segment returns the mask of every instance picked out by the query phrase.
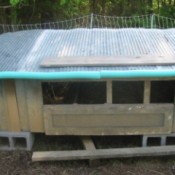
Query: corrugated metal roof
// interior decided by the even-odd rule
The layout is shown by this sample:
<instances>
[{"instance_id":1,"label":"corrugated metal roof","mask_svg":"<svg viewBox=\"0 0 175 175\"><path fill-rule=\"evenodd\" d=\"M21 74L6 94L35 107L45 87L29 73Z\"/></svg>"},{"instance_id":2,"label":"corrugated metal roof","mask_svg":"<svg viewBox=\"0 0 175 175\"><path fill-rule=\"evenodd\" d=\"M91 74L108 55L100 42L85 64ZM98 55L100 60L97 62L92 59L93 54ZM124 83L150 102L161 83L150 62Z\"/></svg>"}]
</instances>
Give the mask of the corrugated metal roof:
<instances>
[{"instance_id":1,"label":"corrugated metal roof","mask_svg":"<svg viewBox=\"0 0 175 175\"><path fill-rule=\"evenodd\" d=\"M129 66L125 67L121 66L99 67L71 67L49 68L44 68L40 67L41 61L47 57L68 56L141 56L146 55L155 56L175 56L175 29L168 29L164 30L158 29L131 29L83 29L61 30L37 30L23 31L11 33L8 33L0 35L0 71L10 71L41 72L87 71L114 70L160 70L162 69L175 70L175 65L159 66Z\"/></svg>"}]
</instances>

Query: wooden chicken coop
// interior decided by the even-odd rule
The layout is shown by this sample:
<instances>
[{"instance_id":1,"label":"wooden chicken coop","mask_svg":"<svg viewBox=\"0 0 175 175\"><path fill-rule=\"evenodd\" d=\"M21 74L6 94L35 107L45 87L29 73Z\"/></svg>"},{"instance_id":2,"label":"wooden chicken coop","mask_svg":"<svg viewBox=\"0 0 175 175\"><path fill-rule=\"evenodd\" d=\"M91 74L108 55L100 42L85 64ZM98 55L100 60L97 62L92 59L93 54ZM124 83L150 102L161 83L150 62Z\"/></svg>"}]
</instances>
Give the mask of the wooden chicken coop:
<instances>
[{"instance_id":1,"label":"wooden chicken coop","mask_svg":"<svg viewBox=\"0 0 175 175\"><path fill-rule=\"evenodd\" d=\"M174 136L175 130L174 106L175 76L175 29L160 30L158 29L143 29L84 29L62 30L37 30L23 31L1 34L0 41L0 129L2 133L18 133L19 138L21 133L27 132L32 133L44 133L48 135L104 136L115 135L139 135L143 136L143 146L146 146L146 141L148 137L157 136L161 137L161 144L166 146L166 137L170 136ZM175 154L175 148L172 148Z\"/></svg>"}]
</instances>

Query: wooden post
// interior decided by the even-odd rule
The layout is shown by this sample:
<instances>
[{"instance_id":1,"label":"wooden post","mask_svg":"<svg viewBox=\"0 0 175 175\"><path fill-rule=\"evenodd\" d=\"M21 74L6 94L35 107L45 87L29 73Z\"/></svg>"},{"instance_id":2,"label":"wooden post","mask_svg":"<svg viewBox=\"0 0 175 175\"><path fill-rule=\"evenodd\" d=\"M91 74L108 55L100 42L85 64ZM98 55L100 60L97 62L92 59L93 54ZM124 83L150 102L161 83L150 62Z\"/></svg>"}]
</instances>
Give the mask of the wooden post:
<instances>
[{"instance_id":1,"label":"wooden post","mask_svg":"<svg viewBox=\"0 0 175 175\"><path fill-rule=\"evenodd\" d=\"M174 89L174 110L173 123L172 132L175 132L175 87Z\"/></svg>"},{"instance_id":2,"label":"wooden post","mask_svg":"<svg viewBox=\"0 0 175 175\"><path fill-rule=\"evenodd\" d=\"M150 103L151 87L151 82L149 81L145 81L144 84L144 101L143 99L144 103L144 104L149 103Z\"/></svg>"},{"instance_id":3,"label":"wooden post","mask_svg":"<svg viewBox=\"0 0 175 175\"><path fill-rule=\"evenodd\" d=\"M93 142L92 138L87 136L88 137L81 137L81 140L83 144L85 149L91 151L96 150L96 148ZM89 162L90 167L91 166L95 166L99 165L100 161L96 159L90 159Z\"/></svg>"},{"instance_id":4,"label":"wooden post","mask_svg":"<svg viewBox=\"0 0 175 175\"><path fill-rule=\"evenodd\" d=\"M107 102L108 104L112 104L112 100L113 102L112 97L112 81L111 80L107 80L107 86L106 90Z\"/></svg>"}]
</instances>

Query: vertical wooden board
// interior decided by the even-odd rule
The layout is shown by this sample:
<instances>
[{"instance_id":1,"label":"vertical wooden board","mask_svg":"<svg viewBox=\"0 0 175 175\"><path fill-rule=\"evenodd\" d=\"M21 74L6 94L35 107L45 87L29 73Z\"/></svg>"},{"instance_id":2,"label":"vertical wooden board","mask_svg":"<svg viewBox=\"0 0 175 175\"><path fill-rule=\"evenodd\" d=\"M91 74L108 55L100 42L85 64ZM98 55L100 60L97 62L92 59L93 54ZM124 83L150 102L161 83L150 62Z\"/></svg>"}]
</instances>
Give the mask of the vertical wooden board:
<instances>
[{"instance_id":1,"label":"vertical wooden board","mask_svg":"<svg viewBox=\"0 0 175 175\"><path fill-rule=\"evenodd\" d=\"M112 99L112 82L113 81L109 80L105 83L107 84L106 87L107 101L107 103L111 104L113 100Z\"/></svg>"},{"instance_id":2,"label":"vertical wooden board","mask_svg":"<svg viewBox=\"0 0 175 175\"><path fill-rule=\"evenodd\" d=\"M25 85L24 80L16 80L15 82L16 88L16 92L18 107L19 114L20 120L21 130L26 131L28 131L30 127L29 126L28 112L26 111L28 111L27 108L26 93L26 89Z\"/></svg>"},{"instance_id":3,"label":"vertical wooden board","mask_svg":"<svg viewBox=\"0 0 175 175\"><path fill-rule=\"evenodd\" d=\"M5 86L5 92L6 102L8 113L7 121L8 123L8 130L10 131L19 132L20 130L20 124L18 108L17 104L16 95L15 83L14 80L5 80L4 84Z\"/></svg>"},{"instance_id":4,"label":"vertical wooden board","mask_svg":"<svg viewBox=\"0 0 175 175\"><path fill-rule=\"evenodd\" d=\"M27 103L28 115L29 119L30 131L35 132L44 132L44 126L43 109L42 91L41 86L41 81L33 80L27 80L29 81L25 81L26 95L27 99Z\"/></svg>"},{"instance_id":5,"label":"vertical wooden board","mask_svg":"<svg viewBox=\"0 0 175 175\"><path fill-rule=\"evenodd\" d=\"M172 131L174 134L175 130L175 88L174 91L174 109L173 122Z\"/></svg>"},{"instance_id":6,"label":"vertical wooden board","mask_svg":"<svg viewBox=\"0 0 175 175\"><path fill-rule=\"evenodd\" d=\"M81 137L81 140L83 144L85 149L88 150L92 151L90 150L96 150L95 144L94 143L91 137L87 137L83 136L85 137ZM89 165L92 166L96 166L100 164L100 161L97 159L90 159L89 161Z\"/></svg>"},{"instance_id":7,"label":"vertical wooden board","mask_svg":"<svg viewBox=\"0 0 175 175\"><path fill-rule=\"evenodd\" d=\"M1 79L0 84L0 130L6 130L8 129L7 122L7 114L8 116L7 111L6 100L4 90L4 83Z\"/></svg>"},{"instance_id":8,"label":"vertical wooden board","mask_svg":"<svg viewBox=\"0 0 175 175\"><path fill-rule=\"evenodd\" d=\"M144 104L149 103L150 103L151 87L151 81L144 81Z\"/></svg>"}]
</instances>

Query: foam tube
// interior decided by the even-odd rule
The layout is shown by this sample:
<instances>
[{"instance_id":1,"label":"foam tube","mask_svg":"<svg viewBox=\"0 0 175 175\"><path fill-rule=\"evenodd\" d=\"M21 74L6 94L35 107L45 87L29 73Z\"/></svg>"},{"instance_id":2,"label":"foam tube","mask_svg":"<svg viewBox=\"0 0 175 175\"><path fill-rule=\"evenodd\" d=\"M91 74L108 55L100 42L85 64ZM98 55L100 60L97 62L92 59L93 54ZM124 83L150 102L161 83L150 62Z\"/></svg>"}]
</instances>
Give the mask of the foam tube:
<instances>
[{"instance_id":1,"label":"foam tube","mask_svg":"<svg viewBox=\"0 0 175 175\"><path fill-rule=\"evenodd\" d=\"M100 74L102 79L109 78L149 78L153 77L157 78L164 77L175 77L175 70L131 70L127 71L101 71L101 73Z\"/></svg>"},{"instance_id":2,"label":"foam tube","mask_svg":"<svg viewBox=\"0 0 175 175\"><path fill-rule=\"evenodd\" d=\"M32 79L49 80L54 79L52 80L59 79L57 80L70 79L97 79L116 78L149 78L153 77L157 78L164 77L175 77L175 70L129 70L126 71L82 71L74 72L76 71L68 72L7 72L0 72L0 79Z\"/></svg>"},{"instance_id":3,"label":"foam tube","mask_svg":"<svg viewBox=\"0 0 175 175\"><path fill-rule=\"evenodd\" d=\"M39 79L43 80L60 79L100 79L100 73L96 71L90 71L92 72L86 71L80 71L78 72L45 72L0 72L0 79Z\"/></svg>"}]
</instances>

